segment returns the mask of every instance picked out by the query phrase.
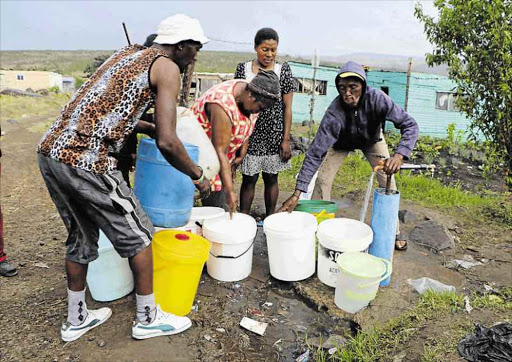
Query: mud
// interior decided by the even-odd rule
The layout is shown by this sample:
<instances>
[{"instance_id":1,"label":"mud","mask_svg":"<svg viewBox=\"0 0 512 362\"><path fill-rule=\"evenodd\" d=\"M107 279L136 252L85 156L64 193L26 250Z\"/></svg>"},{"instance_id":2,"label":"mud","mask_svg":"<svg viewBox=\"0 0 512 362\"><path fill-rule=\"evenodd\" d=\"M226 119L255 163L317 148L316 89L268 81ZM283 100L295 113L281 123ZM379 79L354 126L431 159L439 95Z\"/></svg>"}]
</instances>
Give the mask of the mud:
<instances>
[{"instance_id":1,"label":"mud","mask_svg":"<svg viewBox=\"0 0 512 362\"><path fill-rule=\"evenodd\" d=\"M512 242L509 235L491 226L484 225L468 236L470 227L452 217L442 216L442 223L467 242L447 252L436 254L422 246L410 245L408 251L395 253L393 280L390 286L382 289L368 308L355 315L348 315L334 306L334 290L322 284L314 277L302 282L290 283L280 282L270 277L265 239L260 227L255 245L253 271L250 277L239 283L219 283L203 273L195 303L199 310L190 314L194 326L181 335L136 341L131 338L131 322L133 318L134 294L110 303L99 303L87 298L89 308L108 306L113 309L113 315L109 321L75 342L63 343L60 339L60 325L66 314L66 280L64 268L64 241L67 235L64 226L51 201L37 167L35 147L43 131L36 127L55 113L4 124L2 128L6 133L2 140L2 171L1 198L5 224L6 247L10 260L19 267L19 276L12 278L0 278L0 359L4 361L35 360L72 361L110 360L253 361L293 360L306 349L306 338L327 337L334 334L347 336L361 328L369 328L398 315L412 304L418 295L407 285L407 280L428 276L461 289L482 287L484 283L511 286ZM446 262L466 254L490 260L484 265L467 271L447 269ZM338 201L339 209L337 216L358 218L363 196L356 193ZM266 333L261 337L241 328L238 324L244 316L269 323ZM420 221L426 217L440 218L440 210L430 210L402 201L402 207L415 213ZM258 185L255 212L263 211L262 190ZM402 225L402 231L407 234L414 225ZM425 338L438 332L435 328L426 332ZM282 191L280 203L289 193Z\"/></svg>"}]
</instances>

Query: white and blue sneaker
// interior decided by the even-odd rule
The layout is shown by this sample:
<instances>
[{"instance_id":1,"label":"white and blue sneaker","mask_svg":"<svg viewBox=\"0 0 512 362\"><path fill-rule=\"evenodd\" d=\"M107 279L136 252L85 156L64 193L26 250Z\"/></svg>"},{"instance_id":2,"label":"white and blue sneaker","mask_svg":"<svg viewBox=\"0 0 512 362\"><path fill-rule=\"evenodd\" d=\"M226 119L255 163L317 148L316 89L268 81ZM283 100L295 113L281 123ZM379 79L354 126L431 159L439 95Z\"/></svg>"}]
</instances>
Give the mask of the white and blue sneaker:
<instances>
[{"instance_id":1,"label":"white and blue sneaker","mask_svg":"<svg viewBox=\"0 0 512 362\"><path fill-rule=\"evenodd\" d=\"M87 332L92 329L100 325L109 319L112 314L112 310L106 307L95 310L88 310L88 314L85 320L81 325L75 326L69 323L70 322L63 323L61 330L61 337L63 341L68 342L73 341L79 338Z\"/></svg>"},{"instance_id":2,"label":"white and blue sneaker","mask_svg":"<svg viewBox=\"0 0 512 362\"><path fill-rule=\"evenodd\" d=\"M157 305L155 319L150 323L145 325L139 322L138 320L133 322L132 333L133 338L138 339L145 339L160 336L172 335L180 333L191 327L192 323L190 319L186 317L181 317L162 311L159 305Z\"/></svg>"}]
</instances>

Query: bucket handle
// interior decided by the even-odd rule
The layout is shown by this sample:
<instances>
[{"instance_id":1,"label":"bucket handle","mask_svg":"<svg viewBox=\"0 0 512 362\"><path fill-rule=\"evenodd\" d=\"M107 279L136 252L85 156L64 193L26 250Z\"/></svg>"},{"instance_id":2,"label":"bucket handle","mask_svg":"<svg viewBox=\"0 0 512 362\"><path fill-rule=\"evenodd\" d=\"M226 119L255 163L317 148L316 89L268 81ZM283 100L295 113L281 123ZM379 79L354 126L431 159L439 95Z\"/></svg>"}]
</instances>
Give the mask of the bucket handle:
<instances>
[{"instance_id":1,"label":"bucket handle","mask_svg":"<svg viewBox=\"0 0 512 362\"><path fill-rule=\"evenodd\" d=\"M318 212L316 216L317 218L323 216L325 213L326 215L326 209L321 210L319 213Z\"/></svg>"},{"instance_id":2,"label":"bucket handle","mask_svg":"<svg viewBox=\"0 0 512 362\"><path fill-rule=\"evenodd\" d=\"M247 249L241 254L237 256L231 256L217 255L213 254L210 250L210 255L216 258L229 259L236 259L244 255L252 248L254 244L254 239L253 241Z\"/></svg>"},{"instance_id":3,"label":"bucket handle","mask_svg":"<svg viewBox=\"0 0 512 362\"><path fill-rule=\"evenodd\" d=\"M371 286L375 284L379 283L390 276L392 272L392 266L391 262L385 259L381 258L378 259L382 260L385 263L386 267L386 271L383 276L379 279L363 285L361 285L357 286L361 289Z\"/></svg>"}]
</instances>

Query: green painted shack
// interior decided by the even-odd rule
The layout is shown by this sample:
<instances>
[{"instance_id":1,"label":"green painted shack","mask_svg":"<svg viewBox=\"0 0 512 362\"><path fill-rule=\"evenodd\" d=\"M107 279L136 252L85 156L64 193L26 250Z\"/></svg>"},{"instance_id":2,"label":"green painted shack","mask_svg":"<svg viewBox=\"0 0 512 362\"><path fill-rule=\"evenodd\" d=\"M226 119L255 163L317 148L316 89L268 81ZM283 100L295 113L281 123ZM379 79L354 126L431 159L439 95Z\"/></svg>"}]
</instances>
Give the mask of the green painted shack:
<instances>
[{"instance_id":1,"label":"green painted shack","mask_svg":"<svg viewBox=\"0 0 512 362\"><path fill-rule=\"evenodd\" d=\"M470 122L456 107L454 91L455 85L448 77L441 75L417 73L411 72L410 77L407 110L418 123L420 128L420 134L438 137L445 137L448 124L455 124L457 130L466 131ZM299 90L294 94L293 109L293 122L309 121L310 115L310 106L313 72L313 67L309 64L288 61ZM369 69L367 73L368 84L385 92L401 107L405 107L407 76L405 72L375 70ZM314 115L315 122L319 122L330 103L338 95L334 81L339 69L332 67L320 66L317 70Z\"/></svg>"}]
</instances>

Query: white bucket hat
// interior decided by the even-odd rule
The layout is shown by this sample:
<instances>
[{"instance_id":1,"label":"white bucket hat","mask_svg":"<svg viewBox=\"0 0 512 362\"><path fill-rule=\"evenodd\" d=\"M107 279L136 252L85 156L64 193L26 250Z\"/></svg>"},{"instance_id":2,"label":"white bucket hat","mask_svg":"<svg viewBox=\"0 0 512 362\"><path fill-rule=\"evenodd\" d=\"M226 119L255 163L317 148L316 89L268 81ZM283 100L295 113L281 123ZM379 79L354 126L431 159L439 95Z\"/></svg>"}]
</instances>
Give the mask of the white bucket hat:
<instances>
[{"instance_id":1,"label":"white bucket hat","mask_svg":"<svg viewBox=\"0 0 512 362\"><path fill-rule=\"evenodd\" d=\"M164 19L158 26L157 36L154 41L155 43L164 44L176 44L182 41L189 40L197 41L203 44L207 43L209 40L205 35L198 20L183 14L177 14Z\"/></svg>"}]
</instances>

